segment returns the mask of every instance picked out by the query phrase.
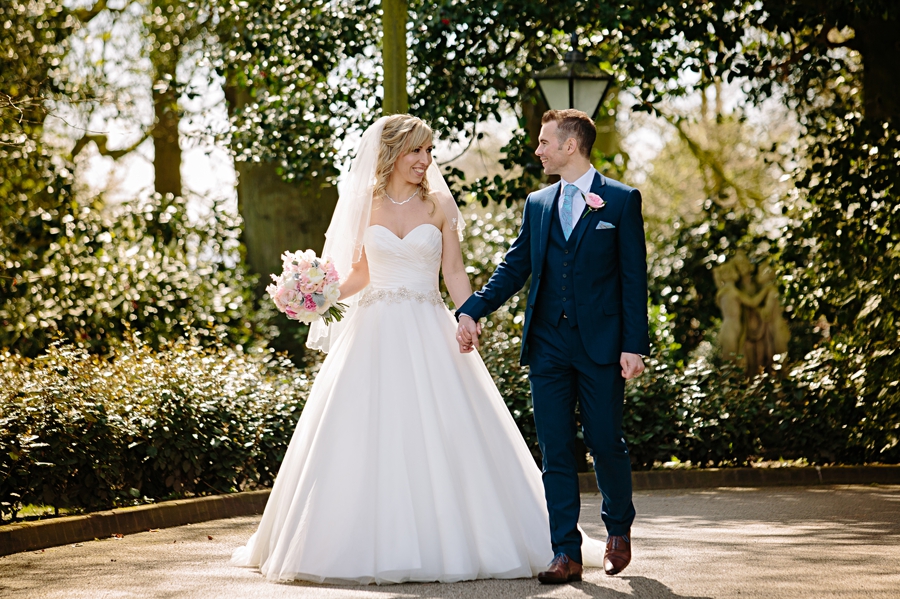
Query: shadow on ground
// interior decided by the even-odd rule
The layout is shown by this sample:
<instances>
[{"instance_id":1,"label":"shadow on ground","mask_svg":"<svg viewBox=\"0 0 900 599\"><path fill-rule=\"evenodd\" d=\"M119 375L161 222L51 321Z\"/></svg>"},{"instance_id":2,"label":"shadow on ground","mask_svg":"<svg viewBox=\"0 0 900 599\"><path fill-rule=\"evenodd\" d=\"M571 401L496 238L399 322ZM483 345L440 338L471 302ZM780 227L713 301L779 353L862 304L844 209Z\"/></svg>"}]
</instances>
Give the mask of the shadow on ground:
<instances>
[{"instance_id":1,"label":"shadow on ground","mask_svg":"<svg viewBox=\"0 0 900 599\"><path fill-rule=\"evenodd\" d=\"M486 597L501 599L518 597L679 599L764 597L768 599L825 596L895 598L900 578L900 486L886 487L827 487L750 490L734 489L641 492L634 497L639 516L634 528L634 561L624 575L609 578L599 570L587 569L583 583L547 587L532 580L492 580L445 584L411 584L384 586L340 587L299 583L269 584L254 570L230 567L227 562L234 548L246 542L258 523L258 517L237 518L90 542L0 558L0 595L6 599L195 599L420 598L444 599ZM583 526L592 537L605 535L599 515L600 497L583 496Z\"/></svg>"}]
</instances>

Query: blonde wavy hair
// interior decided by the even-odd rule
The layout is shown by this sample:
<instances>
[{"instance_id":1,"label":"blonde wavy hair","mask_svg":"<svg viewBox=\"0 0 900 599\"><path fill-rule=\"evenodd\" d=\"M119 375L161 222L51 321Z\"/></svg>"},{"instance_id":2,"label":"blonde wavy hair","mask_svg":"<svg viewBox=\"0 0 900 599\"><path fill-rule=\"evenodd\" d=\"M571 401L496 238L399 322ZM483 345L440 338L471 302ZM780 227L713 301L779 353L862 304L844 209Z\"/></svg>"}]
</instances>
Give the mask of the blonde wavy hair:
<instances>
[{"instance_id":1,"label":"blonde wavy hair","mask_svg":"<svg viewBox=\"0 0 900 599\"><path fill-rule=\"evenodd\" d=\"M433 140L433 131L425 121L409 114L399 114L388 117L384 125L378 159L375 171L375 184L373 190L373 200L382 203L386 196L386 186L397 160L404 154ZM433 211L435 205L429 186L427 177L423 177L419 185L419 196L422 201L430 203Z\"/></svg>"}]
</instances>

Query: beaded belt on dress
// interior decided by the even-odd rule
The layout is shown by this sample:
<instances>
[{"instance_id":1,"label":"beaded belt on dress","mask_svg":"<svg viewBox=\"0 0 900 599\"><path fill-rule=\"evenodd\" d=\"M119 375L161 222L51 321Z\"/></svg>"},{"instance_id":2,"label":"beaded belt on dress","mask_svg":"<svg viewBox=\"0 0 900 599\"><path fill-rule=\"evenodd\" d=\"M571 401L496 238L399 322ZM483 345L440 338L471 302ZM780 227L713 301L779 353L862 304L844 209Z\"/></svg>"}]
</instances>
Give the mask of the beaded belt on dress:
<instances>
[{"instance_id":1,"label":"beaded belt on dress","mask_svg":"<svg viewBox=\"0 0 900 599\"><path fill-rule=\"evenodd\" d=\"M364 292L359 302L358 306L367 306L377 302L384 301L392 303L396 303L407 300L417 301L423 303L430 303L437 306L445 305L439 290L435 289L425 292L416 291L403 287L389 289L369 289Z\"/></svg>"}]
</instances>

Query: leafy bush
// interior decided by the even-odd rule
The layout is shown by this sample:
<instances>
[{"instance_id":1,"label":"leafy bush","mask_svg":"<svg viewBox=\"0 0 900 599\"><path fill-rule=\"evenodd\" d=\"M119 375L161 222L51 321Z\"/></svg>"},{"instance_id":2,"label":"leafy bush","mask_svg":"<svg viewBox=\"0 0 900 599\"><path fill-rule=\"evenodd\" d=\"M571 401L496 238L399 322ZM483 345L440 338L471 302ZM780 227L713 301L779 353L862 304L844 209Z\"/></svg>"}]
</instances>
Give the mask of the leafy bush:
<instances>
[{"instance_id":1,"label":"leafy bush","mask_svg":"<svg viewBox=\"0 0 900 599\"><path fill-rule=\"evenodd\" d=\"M677 233L674 237L662 232L651 235L650 244L652 248L648 255L650 303L665 306L672 319L672 335L679 346L678 355L682 358L698 347L709 330L717 326L719 310L716 304L717 289L712 274L713 267L734 255L739 248L743 249L753 258L759 258L760 249L769 245L754 237L750 230L751 218L748 213L739 213L722 207L712 200L705 200L701 217L692 224L675 221Z\"/></svg>"},{"instance_id":2,"label":"leafy bush","mask_svg":"<svg viewBox=\"0 0 900 599\"><path fill-rule=\"evenodd\" d=\"M230 492L272 483L306 399L311 375L267 351L257 350L248 353L216 343L204 348L194 336L163 345L159 352L137 338L113 347L105 359L72 345L53 344L45 355L33 360L7 352L0 354L0 513L9 517L25 504L53 505L58 508L95 509L174 497Z\"/></svg>"},{"instance_id":3,"label":"leafy bush","mask_svg":"<svg viewBox=\"0 0 900 599\"><path fill-rule=\"evenodd\" d=\"M896 122L863 119L861 113L835 107L833 112L821 114L809 127L809 165L796 183L803 201L797 202L791 214L794 225L786 231L783 254L789 281L785 295L799 318L809 323L824 323L830 337L821 344L832 357L824 362L836 387L849 393L848 402L865 415L845 422L848 433L855 437L860 459L900 459L900 329L897 325L900 297L896 290L900 276L900 213L896 200L900 182L900 129Z\"/></svg>"},{"instance_id":4,"label":"leafy bush","mask_svg":"<svg viewBox=\"0 0 900 599\"><path fill-rule=\"evenodd\" d=\"M660 293L658 305L652 299L649 312L652 348L644 375L627 384L623 425L635 469L649 469L673 458L699 466L740 466L758 460L805 459L812 463L836 463L895 462L900 460L898 421L896 401L898 371L895 364L898 355L877 338L851 346L838 340L812 344L801 359L779 362L777 371L749 379L739 367L716 356L707 338L716 327L713 283L704 279L708 264L730 246L721 242L721 236L746 235L746 223L725 223L687 232L681 240L690 248L681 260L657 257L656 265L665 270L668 284L681 280L694 302ZM483 337L481 354L533 454L539 459L526 367L519 366L519 355L527 287L488 319ZM516 234L521 214L515 209L494 208L491 212L478 209L469 216L468 238L463 244L467 269L476 289L486 282ZM703 297L702 329L689 325L690 318L697 318L699 297ZM860 323L880 328L891 319L889 315ZM692 351L686 351L681 342L690 343Z\"/></svg>"},{"instance_id":5,"label":"leafy bush","mask_svg":"<svg viewBox=\"0 0 900 599\"><path fill-rule=\"evenodd\" d=\"M0 263L5 266L0 282L0 345L25 356L38 356L52 341L65 337L98 353L105 352L111 343L128 335L129 331L140 331L151 346L158 346L166 340L186 333L189 327L205 328L237 345L268 334L263 324L269 313L257 313L252 296L254 280L243 264L239 220L225 211L213 211L206 219L190 222L184 199L157 195L143 201L128 202L108 212L97 206L80 206L73 201L46 208L27 206L4 222L0 238Z\"/></svg>"},{"instance_id":6,"label":"leafy bush","mask_svg":"<svg viewBox=\"0 0 900 599\"><path fill-rule=\"evenodd\" d=\"M757 460L804 459L811 463L896 463L900 457L897 450L897 432L892 420L876 414L860 399L865 383L849 368L854 358L845 346L819 347L794 363L777 363L777 370L749 379L739 367L716 357L696 356L685 368L673 367L654 355L649 359L648 372L627 387L625 426L635 467L645 469L672 458L698 466L745 466Z\"/></svg>"}]
</instances>

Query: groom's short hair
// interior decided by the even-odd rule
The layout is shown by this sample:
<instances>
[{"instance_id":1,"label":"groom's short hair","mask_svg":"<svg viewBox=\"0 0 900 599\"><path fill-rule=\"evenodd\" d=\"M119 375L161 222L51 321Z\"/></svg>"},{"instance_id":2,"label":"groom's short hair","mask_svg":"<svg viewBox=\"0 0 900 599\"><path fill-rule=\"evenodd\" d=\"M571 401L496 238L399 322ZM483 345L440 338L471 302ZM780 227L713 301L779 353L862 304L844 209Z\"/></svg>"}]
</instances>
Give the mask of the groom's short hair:
<instances>
[{"instance_id":1,"label":"groom's short hair","mask_svg":"<svg viewBox=\"0 0 900 599\"><path fill-rule=\"evenodd\" d=\"M560 145L570 138L574 138L582 155L589 158L596 138L596 126L592 119L585 113L576 109L567 109L563 110L549 110L542 115L542 125L552 121L557 123L558 131L557 133Z\"/></svg>"}]
</instances>

